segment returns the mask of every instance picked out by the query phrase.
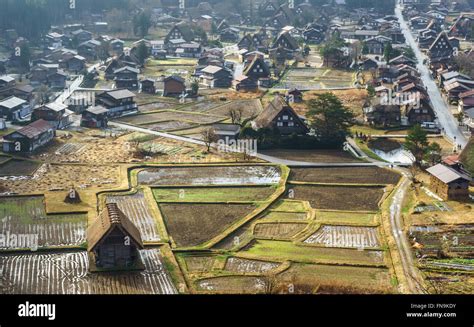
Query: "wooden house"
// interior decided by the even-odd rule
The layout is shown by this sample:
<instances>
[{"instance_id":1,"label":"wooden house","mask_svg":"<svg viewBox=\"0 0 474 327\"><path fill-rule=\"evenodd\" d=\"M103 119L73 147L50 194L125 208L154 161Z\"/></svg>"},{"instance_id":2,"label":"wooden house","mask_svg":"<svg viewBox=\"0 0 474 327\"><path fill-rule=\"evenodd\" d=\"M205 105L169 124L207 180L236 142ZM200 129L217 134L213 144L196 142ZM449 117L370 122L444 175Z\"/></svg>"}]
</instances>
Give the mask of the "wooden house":
<instances>
[{"instance_id":1,"label":"wooden house","mask_svg":"<svg viewBox=\"0 0 474 327\"><path fill-rule=\"evenodd\" d=\"M233 75L231 71L225 68L216 66L208 66L201 71L200 82L204 85L210 88L228 88L232 85Z\"/></svg>"},{"instance_id":2,"label":"wooden house","mask_svg":"<svg viewBox=\"0 0 474 327\"><path fill-rule=\"evenodd\" d=\"M23 99L15 97L16 96L12 96L0 101L0 118L4 117L3 118L8 121L16 122L24 120L27 116L31 114L31 107L30 103Z\"/></svg>"},{"instance_id":3,"label":"wooden house","mask_svg":"<svg viewBox=\"0 0 474 327\"><path fill-rule=\"evenodd\" d=\"M283 135L297 134L298 135L307 134L309 130L304 121L294 110L288 103L283 96L278 94L265 108L252 123L252 127L257 130L259 129L266 128L276 130Z\"/></svg>"},{"instance_id":4,"label":"wooden house","mask_svg":"<svg viewBox=\"0 0 474 327\"><path fill-rule=\"evenodd\" d=\"M87 109L82 113L81 122L81 127L96 128L107 128L108 124L108 120L107 116L108 114L108 110L101 106L94 106Z\"/></svg>"},{"instance_id":5,"label":"wooden house","mask_svg":"<svg viewBox=\"0 0 474 327\"><path fill-rule=\"evenodd\" d=\"M116 87L117 88L125 88L131 90L135 90L139 88L138 79L139 69L128 66L125 66L114 71L114 79Z\"/></svg>"},{"instance_id":6,"label":"wooden house","mask_svg":"<svg viewBox=\"0 0 474 327\"><path fill-rule=\"evenodd\" d=\"M138 107L134 100L135 94L127 89L116 89L118 90L106 91L101 93L96 96L96 106L102 106L108 110L108 117L118 117L133 114L138 112Z\"/></svg>"},{"instance_id":7,"label":"wooden house","mask_svg":"<svg viewBox=\"0 0 474 327\"><path fill-rule=\"evenodd\" d=\"M232 87L237 91L242 91L253 92L258 90L258 80L256 80L244 75L242 75L235 78L232 83Z\"/></svg>"},{"instance_id":8,"label":"wooden house","mask_svg":"<svg viewBox=\"0 0 474 327\"><path fill-rule=\"evenodd\" d=\"M154 94L156 93L155 80L148 78L147 78L140 81L141 89L142 92L145 93Z\"/></svg>"},{"instance_id":9,"label":"wooden house","mask_svg":"<svg viewBox=\"0 0 474 327\"><path fill-rule=\"evenodd\" d=\"M62 129L66 127L72 123L72 111L68 110L67 106L63 104L55 102L50 103L46 104L35 107L32 114L32 121L40 120L44 120L48 122L56 129Z\"/></svg>"},{"instance_id":10,"label":"wooden house","mask_svg":"<svg viewBox=\"0 0 474 327\"><path fill-rule=\"evenodd\" d=\"M177 75L167 76L163 81L163 96L168 97L177 97L181 95L186 92L186 89L185 80L181 77Z\"/></svg>"},{"instance_id":11,"label":"wooden house","mask_svg":"<svg viewBox=\"0 0 474 327\"><path fill-rule=\"evenodd\" d=\"M3 136L3 152L8 153L30 153L48 144L55 137L55 129L49 122L42 120L38 120L9 134Z\"/></svg>"},{"instance_id":12,"label":"wooden house","mask_svg":"<svg viewBox=\"0 0 474 327\"><path fill-rule=\"evenodd\" d=\"M185 24L177 24L172 27L165 38L165 44L172 40L182 39L186 42L190 42L194 40L194 35L193 31L190 26L189 26Z\"/></svg>"},{"instance_id":13,"label":"wooden house","mask_svg":"<svg viewBox=\"0 0 474 327\"><path fill-rule=\"evenodd\" d=\"M441 32L431 46L429 47L428 54L431 63L445 62L450 60L454 54L454 49L450 42L449 38L445 32Z\"/></svg>"},{"instance_id":14,"label":"wooden house","mask_svg":"<svg viewBox=\"0 0 474 327\"><path fill-rule=\"evenodd\" d=\"M469 199L469 184L472 180L472 178L466 174L465 174L443 164L438 164L425 170L430 174L430 189L445 200L454 200L463 201Z\"/></svg>"},{"instance_id":15,"label":"wooden house","mask_svg":"<svg viewBox=\"0 0 474 327\"><path fill-rule=\"evenodd\" d=\"M271 76L271 72L269 67L268 66L262 58L258 56L255 56L251 62L247 63L247 64L244 68L243 75L244 75L256 81L257 81L262 78L267 78Z\"/></svg>"},{"instance_id":16,"label":"wooden house","mask_svg":"<svg viewBox=\"0 0 474 327\"><path fill-rule=\"evenodd\" d=\"M89 253L92 265L99 269L120 269L135 268L140 260L139 250L143 249L143 242L139 230L130 220L118 207L116 203L108 203L98 217L87 230L87 249Z\"/></svg>"}]
</instances>

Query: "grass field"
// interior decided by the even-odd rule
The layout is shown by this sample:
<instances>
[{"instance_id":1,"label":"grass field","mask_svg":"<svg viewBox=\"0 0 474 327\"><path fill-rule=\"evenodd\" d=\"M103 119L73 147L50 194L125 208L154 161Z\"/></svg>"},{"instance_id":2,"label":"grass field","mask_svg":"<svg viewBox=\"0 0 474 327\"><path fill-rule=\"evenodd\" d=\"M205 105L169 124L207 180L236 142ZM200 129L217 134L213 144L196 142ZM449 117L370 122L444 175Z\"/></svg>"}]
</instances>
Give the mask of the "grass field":
<instances>
[{"instance_id":1,"label":"grass field","mask_svg":"<svg viewBox=\"0 0 474 327\"><path fill-rule=\"evenodd\" d=\"M243 218L256 208L252 205L237 205L215 204L160 204L160 209L170 236L174 241L178 247L187 247L196 246L214 238L235 222Z\"/></svg>"},{"instance_id":2,"label":"grass field","mask_svg":"<svg viewBox=\"0 0 474 327\"><path fill-rule=\"evenodd\" d=\"M282 262L288 260L306 263L329 263L350 264L373 265L379 265L383 264L383 251L361 251L349 249L305 246L300 246L288 241L260 240L256 240L244 250L239 253L243 256L269 261Z\"/></svg>"},{"instance_id":3,"label":"grass field","mask_svg":"<svg viewBox=\"0 0 474 327\"><path fill-rule=\"evenodd\" d=\"M374 184L396 184L400 178L399 174L384 168L374 167L356 167L344 168L329 167L325 168L292 168L291 170L289 179L293 181L298 181L322 183L335 183Z\"/></svg>"},{"instance_id":4,"label":"grass field","mask_svg":"<svg viewBox=\"0 0 474 327\"><path fill-rule=\"evenodd\" d=\"M388 269L373 267L366 267L344 266L317 264L303 264L293 263L290 268L278 276L279 281L288 283L313 285L313 289L318 288L318 293L327 292L328 285L332 288L331 293L347 293L348 289L355 293L382 293L393 292L394 290L391 284L390 275Z\"/></svg>"},{"instance_id":5,"label":"grass field","mask_svg":"<svg viewBox=\"0 0 474 327\"><path fill-rule=\"evenodd\" d=\"M275 187L210 187L208 188L157 188L153 189L154 196L157 202L169 201L188 202L217 202L240 201L252 202L265 200L275 192Z\"/></svg>"},{"instance_id":6,"label":"grass field","mask_svg":"<svg viewBox=\"0 0 474 327\"><path fill-rule=\"evenodd\" d=\"M271 210L275 211L290 212L306 212L307 209L305 207L302 201L288 200L280 200L274 204L271 208Z\"/></svg>"},{"instance_id":7,"label":"grass field","mask_svg":"<svg viewBox=\"0 0 474 327\"><path fill-rule=\"evenodd\" d=\"M377 187L350 187L328 186L317 186L291 185L290 187L293 191L294 199L301 200L305 200L309 201L312 207L316 209L348 210L359 211L376 211L379 209L378 204L384 193L383 188Z\"/></svg>"},{"instance_id":8,"label":"grass field","mask_svg":"<svg viewBox=\"0 0 474 327\"><path fill-rule=\"evenodd\" d=\"M142 125L146 127L147 124L151 124L159 122L170 121L180 121L198 124L209 124L221 121L226 119L226 117L215 116L215 115L200 114L188 112L176 111L163 111L161 112L144 114L120 118L119 121L122 122L135 125Z\"/></svg>"},{"instance_id":9,"label":"grass field","mask_svg":"<svg viewBox=\"0 0 474 327\"><path fill-rule=\"evenodd\" d=\"M333 211L317 211L316 216L316 220L321 221L328 222L334 224L350 224L369 225L375 223L375 219L376 213L359 213L355 212Z\"/></svg>"},{"instance_id":10,"label":"grass field","mask_svg":"<svg viewBox=\"0 0 474 327\"><path fill-rule=\"evenodd\" d=\"M269 211L261 218L263 219L267 222L292 221L300 221L298 222L304 221L308 218L308 214L303 212L285 212Z\"/></svg>"},{"instance_id":11,"label":"grass field","mask_svg":"<svg viewBox=\"0 0 474 327\"><path fill-rule=\"evenodd\" d=\"M187 271L193 273L197 272L199 273L203 272L207 272L211 270L213 266L215 261L215 257L209 256L183 256L186 266Z\"/></svg>"}]
</instances>

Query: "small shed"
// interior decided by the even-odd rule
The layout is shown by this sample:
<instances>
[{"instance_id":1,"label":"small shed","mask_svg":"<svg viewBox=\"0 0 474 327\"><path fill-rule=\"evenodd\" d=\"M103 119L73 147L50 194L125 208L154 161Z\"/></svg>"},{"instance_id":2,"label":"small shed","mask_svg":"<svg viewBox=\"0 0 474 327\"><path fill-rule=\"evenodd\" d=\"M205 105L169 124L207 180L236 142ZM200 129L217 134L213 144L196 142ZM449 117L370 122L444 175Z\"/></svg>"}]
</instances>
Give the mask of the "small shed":
<instances>
[{"instance_id":1,"label":"small shed","mask_svg":"<svg viewBox=\"0 0 474 327\"><path fill-rule=\"evenodd\" d=\"M443 164L438 164L427 169L427 171L430 175L430 188L444 200L469 200L469 184L473 179L465 173L456 170Z\"/></svg>"},{"instance_id":2,"label":"small shed","mask_svg":"<svg viewBox=\"0 0 474 327\"><path fill-rule=\"evenodd\" d=\"M140 260L139 250L144 249L143 244L139 230L119 208L116 203L108 203L105 208L98 217L87 230L87 240L90 263L91 270L99 270L103 269L108 270L139 269L144 268Z\"/></svg>"}]
</instances>

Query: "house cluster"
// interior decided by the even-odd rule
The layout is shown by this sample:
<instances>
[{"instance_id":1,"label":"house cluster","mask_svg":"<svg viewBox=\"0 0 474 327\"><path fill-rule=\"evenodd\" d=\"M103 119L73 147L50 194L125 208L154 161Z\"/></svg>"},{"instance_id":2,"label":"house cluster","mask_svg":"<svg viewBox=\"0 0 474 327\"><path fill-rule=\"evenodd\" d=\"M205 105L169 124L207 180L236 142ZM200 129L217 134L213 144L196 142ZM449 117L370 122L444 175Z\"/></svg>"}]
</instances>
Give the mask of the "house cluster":
<instances>
[{"instance_id":1,"label":"house cluster","mask_svg":"<svg viewBox=\"0 0 474 327\"><path fill-rule=\"evenodd\" d=\"M442 4L431 4L427 10L415 4L410 6L405 6L404 14L408 19L412 30L417 36L417 41L421 49L426 53L430 70L433 77L437 82L440 89L447 102L452 105L457 105L459 114L464 118L464 123L473 133L474 129L474 78L463 72L462 64L457 60L461 55L467 63L474 58L474 54L471 48L463 49L460 44L460 40L468 40L472 39L472 24L473 18L468 14L461 13L451 24L447 19L452 10L447 8Z\"/></svg>"},{"instance_id":2,"label":"house cluster","mask_svg":"<svg viewBox=\"0 0 474 327\"><path fill-rule=\"evenodd\" d=\"M372 81L372 85L375 95L365 102L363 110L365 122L373 126L388 127L408 126L418 124L425 126L432 126L433 132L436 130L435 124L426 124L435 122L436 117L430 101L425 87L416 68L416 61L413 59L404 55L401 55L392 59L386 64L380 64L373 61L374 77ZM366 60L363 64L367 64Z\"/></svg>"}]
</instances>

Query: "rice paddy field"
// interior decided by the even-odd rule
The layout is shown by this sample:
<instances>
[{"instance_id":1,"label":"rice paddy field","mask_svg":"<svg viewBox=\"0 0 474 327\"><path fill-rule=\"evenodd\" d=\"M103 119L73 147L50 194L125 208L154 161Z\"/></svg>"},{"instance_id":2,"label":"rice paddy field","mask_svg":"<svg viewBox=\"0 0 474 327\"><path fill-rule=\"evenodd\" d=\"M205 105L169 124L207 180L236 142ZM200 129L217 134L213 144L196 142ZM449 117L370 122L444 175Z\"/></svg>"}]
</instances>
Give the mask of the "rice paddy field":
<instances>
[{"instance_id":1,"label":"rice paddy field","mask_svg":"<svg viewBox=\"0 0 474 327\"><path fill-rule=\"evenodd\" d=\"M261 277L241 276L226 276L224 277L219 277L204 279L199 280L196 284L196 287L199 292L219 294L252 294L265 293L266 289L266 283L265 279Z\"/></svg>"},{"instance_id":2,"label":"rice paddy field","mask_svg":"<svg viewBox=\"0 0 474 327\"><path fill-rule=\"evenodd\" d=\"M33 174L40 166L40 164L32 161L21 160L15 159L11 159L7 160L0 161L0 177L13 176L29 176Z\"/></svg>"},{"instance_id":3,"label":"rice paddy field","mask_svg":"<svg viewBox=\"0 0 474 327\"><path fill-rule=\"evenodd\" d=\"M226 260L225 269L227 271L239 273L265 273L275 269L281 265L279 263L260 261L256 260L252 260L235 257L230 257Z\"/></svg>"},{"instance_id":4,"label":"rice paddy field","mask_svg":"<svg viewBox=\"0 0 474 327\"><path fill-rule=\"evenodd\" d=\"M247 246L244 250L239 253L241 257L252 259L257 258L261 260L280 262L288 260L304 263L329 263L379 266L384 264L384 256L383 251L371 250L360 251L356 249L349 249L322 247L308 246L299 245L286 241L264 240L256 240Z\"/></svg>"},{"instance_id":5,"label":"rice paddy field","mask_svg":"<svg viewBox=\"0 0 474 327\"><path fill-rule=\"evenodd\" d=\"M177 290L171 279L169 272L165 268L162 255L158 249L140 250L140 256L145 267L144 271L118 273L90 273L87 252L83 251L79 252L40 254L0 255L0 263L3 278L0 287L0 294L176 294Z\"/></svg>"},{"instance_id":6,"label":"rice paddy field","mask_svg":"<svg viewBox=\"0 0 474 327\"><path fill-rule=\"evenodd\" d=\"M162 237L158 227L157 221L146 199L142 190L130 195L110 195L106 197L106 203L116 203L121 211L130 219L139 230L143 241L146 242L157 242L161 241Z\"/></svg>"},{"instance_id":7,"label":"rice paddy field","mask_svg":"<svg viewBox=\"0 0 474 327\"><path fill-rule=\"evenodd\" d=\"M171 239L175 242L176 246L181 247L187 247L196 246L206 242L217 236L234 223L243 218L254 210L255 206L248 204L195 204L175 203L173 204L159 204L159 206Z\"/></svg>"},{"instance_id":8,"label":"rice paddy field","mask_svg":"<svg viewBox=\"0 0 474 327\"><path fill-rule=\"evenodd\" d=\"M138 183L142 185L154 186L173 185L171 186L184 185L254 185L277 184L281 176L280 168L273 166L207 166L205 167L196 167L190 168L186 167L166 168L150 168L142 170L138 174Z\"/></svg>"},{"instance_id":9,"label":"rice paddy field","mask_svg":"<svg viewBox=\"0 0 474 327\"><path fill-rule=\"evenodd\" d=\"M34 196L30 197L4 197L0 198L0 234L6 235L8 233L18 235L36 235L39 248L49 247L78 246L82 245L86 241L87 218L87 214L75 214L47 215L45 210L44 197L40 196ZM9 246L8 245L3 249L14 249L13 245ZM19 243L19 248L23 248Z\"/></svg>"},{"instance_id":10,"label":"rice paddy field","mask_svg":"<svg viewBox=\"0 0 474 327\"><path fill-rule=\"evenodd\" d=\"M290 190L293 190L294 199L299 200L304 200L309 201L312 207L317 209L361 211L377 211L379 208L378 203L381 199L384 193L384 188L380 187L355 187L333 186L318 186L296 185L290 185Z\"/></svg>"},{"instance_id":11,"label":"rice paddy field","mask_svg":"<svg viewBox=\"0 0 474 327\"><path fill-rule=\"evenodd\" d=\"M333 226L323 225L313 234L303 242L307 244L314 244L323 245L329 247L357 248L361 249L366 248L376 248L380 247L380 242L378 237L377 228L367 227L339 226Z\"/></svg>"},{"instance_id":12,"label":"rice paddy field","mask_svg":"<svg viewBox=\"0 0 474 327\"><path fill-rule=\"evenodd\" d=\"M348 71L325 68L293 68L284 76L279 84L274 87L286 89L296 88L300 90L313 90L336 89L352 88L354 80L354 72Z\"/></svg>"},{"instance_id":13,"label":"rice paddy field","mask_svg":"<svg viewBox=\"0 0 474 327\"><path fill-rule=\"evenodd\" d=\"M210 187L202 188L198 187L176 188L154 188L153 192L156 202L163 202L176 201L181 202L233 202L240 201L247 202L264 201L275 192L275 187L259 187Z\"/></svg>"},{"instance_id":14,"label":"rice paddy field","mask_svg":"<svg viewBox=\"0 0 474 327\"><path fill-rule=\"evenodd\" d=\"M224 117L199 113L195 113L183 111L162 111L160 112L130 116L118 119L118 121L134 125L143 125L152 124L160 122L171 121L179 121L186 122L194 124L209 124L219 122L228 118Z\"/></svg>"},{"instance_id":15,"label":"rice paddy field","mask_svg":"<svg viewBox=\"0 0 474 327\"><path fill-rule=\"evenodd\" d=\"M400 178L399 174L384 168L374 167L352 167L348 168L330 167L324 168L291 168L290 180L319 183L327 183L344 184L348 183L355 184L396 184Z\"/></svg>"},{"instance_id":16,"label":"rice paddy field","mask_svg":"<svg viewBox=\"0 0 474 327\"><path fill-rule=\"evenodd\" d=\"M284 239L282 240L288 239L288 240L292 238L306 228L307 224L303 223L284 223L279 222L275 223L259 223L255 226L254 231L254 235L256 238L273 239Z\"/></svg>"}]
</instances>

